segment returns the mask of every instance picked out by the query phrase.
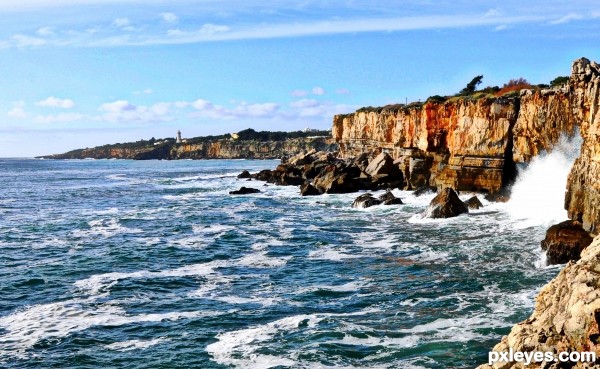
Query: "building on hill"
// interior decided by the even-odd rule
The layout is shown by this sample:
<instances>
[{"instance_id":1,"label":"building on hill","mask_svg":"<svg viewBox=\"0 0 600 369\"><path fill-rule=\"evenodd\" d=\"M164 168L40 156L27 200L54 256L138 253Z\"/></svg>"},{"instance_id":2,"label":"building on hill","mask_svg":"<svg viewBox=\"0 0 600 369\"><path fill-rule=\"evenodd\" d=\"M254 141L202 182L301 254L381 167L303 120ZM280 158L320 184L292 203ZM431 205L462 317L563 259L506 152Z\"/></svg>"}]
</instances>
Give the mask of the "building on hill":
<instances>
[{"instance_id":1,"label":"building on hill","mask_svg":"<svg viewBox=\"0 0 600 369\"><path fill-rule=\"evenodd\" d=\"M177 132L176 140L176 144L177 142L178 144L182 143L181 133L179 129Z\"/></svg>"}]
</instances>

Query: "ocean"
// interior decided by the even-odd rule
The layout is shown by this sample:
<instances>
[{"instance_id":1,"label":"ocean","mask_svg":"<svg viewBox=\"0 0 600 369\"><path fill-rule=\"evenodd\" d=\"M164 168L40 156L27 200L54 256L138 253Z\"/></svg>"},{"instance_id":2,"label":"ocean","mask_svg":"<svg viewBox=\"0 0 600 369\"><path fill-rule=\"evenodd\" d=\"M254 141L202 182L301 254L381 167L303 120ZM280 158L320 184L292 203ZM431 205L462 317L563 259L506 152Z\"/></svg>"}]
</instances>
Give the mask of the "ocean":
<instances>
[{"instance_id":1,"label":"ocean","mask_svg":"<svg viewBox=\"0 0 600 369\"><path fill-rule=\"evenodd\" d=\"M416 197L410 192L393 190L405 205L352 209L353 194L301 197L297 187L283 187L235 178L243 170L274 169L278 161L225 160L193 161L70 160L0 159L0 366L6 368L472 368L487 361L487 353L514 324L530 316L537 291L559 272L561 266L547 267L539 245L549 225L567 218L561 202L570 160L550 154L523 171L510 203L491 203L479 197L486 206L469 214L440 221L420 217L434 194ZM259 194L232 196L227 193L242 186L259 188ZM464 200L473 194L461 193Z\"/></svg>"}]
</instances>

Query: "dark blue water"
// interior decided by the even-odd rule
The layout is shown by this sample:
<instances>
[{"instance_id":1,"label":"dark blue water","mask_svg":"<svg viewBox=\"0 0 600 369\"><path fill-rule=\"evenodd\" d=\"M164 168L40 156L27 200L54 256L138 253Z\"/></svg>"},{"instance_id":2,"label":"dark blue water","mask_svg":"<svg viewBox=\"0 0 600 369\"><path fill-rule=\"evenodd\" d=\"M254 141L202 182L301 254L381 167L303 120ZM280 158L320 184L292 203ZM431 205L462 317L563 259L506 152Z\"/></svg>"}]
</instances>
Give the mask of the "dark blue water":
<instances>
[{"instance_id":1,"label":"dark blue water","mask_svg":"<svg viewBox=\"0 0 600 369\"><path fill-rule=\"evenodd\" d=\"M108 160L54 161L0 158L0 366L10 368L469 368L486 361L488 350L517 322L531 314L535 292L558 272L556 268L543 268L539 244L547 225L517 218L504 204L489 204L474 213L449 220L422 220L419 215L434 195L416 198L407 192L394 191L406 205L357 210L350 207L355 195L328 195L302 199L295 187L264 186L262 182L238 180L234 176L245 169L255 171L276 166L276 161L124 161ZM261 194L232 197L227 192L243 185L261 189Z\"/></svg>"}]
</instances>

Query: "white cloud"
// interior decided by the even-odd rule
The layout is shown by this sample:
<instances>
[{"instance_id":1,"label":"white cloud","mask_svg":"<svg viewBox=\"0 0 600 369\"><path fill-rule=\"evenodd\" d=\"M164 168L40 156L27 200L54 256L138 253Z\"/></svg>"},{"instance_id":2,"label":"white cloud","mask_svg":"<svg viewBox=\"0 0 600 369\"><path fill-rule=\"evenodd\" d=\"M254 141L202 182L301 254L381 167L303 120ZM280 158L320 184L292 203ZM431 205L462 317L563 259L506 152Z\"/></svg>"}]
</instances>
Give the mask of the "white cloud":
<instances>
[{"instance_id":1,"label":"white cloud","mask_svg":"<svg viewBox=\"0 0 600 369\"><path fill-rule=\"evenodd\" d=\"M339 88L341 89L336 89L335 92L337 94L343 95L350 94L350 91L348 89L344 88Z\"/></svg>"},{"instance_id":2,"label":"white cloud","mask_svg":"<svg viewBox=\"0 0 600 369\"><path fill-rule=\"evenodd\" d=\"M303 97L308 95L308 92L304 90L294 90L291 92L292 96L299 97Z\"/></svg>"},{"instance_id":3,"label":"white cloud","mask_svg":"<svg viewBox=\"0 0 600 369\"><path fill-rule=\"evenodd\" d=\"M494 30L496 31L500 31L505 30L509 27L506 25L500 25L496 26Z\"/></svg>"},{"instance_id":4,"label":"white cloud","mask_svg":"<svg viewBox=\"0 0 600 369\"><path fill-rule=\"evenodd\" d=\"M319 106L320 104L317 100L311 99L303 99L289 103L291 107L300 108L312 107Z\"/></svg>"},{"instance_id":5,"label":"white cloud","mask_svg":"<svg viewBox=\"0 0 600 369\"><path fill-rule=\"evenodd\" d=\"M502 9L498 8L491 8L493 9L489 9L484 15L484 17L498 17L502 15L503 13Z\"/></svg>"},{"instance_id":6,"label":"white cloud","mask_svg":"<svg viewBox=\"0 0 600 369\"><path fill-rule=\"evenodd\" d=\"M137 95L148 94L152 94L154 91L151 89L146 89L139 91L135 91L134 94Z\"/></svg>"},{"instance_id":7,"label":"white cloud","mask_svg":"<svg viewBox=\"0 0 600 369\"><path fill-rule=\"evenodd\" d=\"M41 36L54 36L55 34L54 27L42 27L37 30L37 34Z\"/></svg>"},{"instance_id":8,"label":"white cloud","mask_svg":"<svg viewBox=\"0 0 600 369\"><path fill-rule=\"evenodd\" d=\"M117 100L117 101L102 104L98 109L103 113L99 120L116 123L150 123L173 120L169 114L172 103L166 102L162 102L156 103L150 106L138 106L133 104L126 100Z\"/></svg>"},{"instance_id":9,"label":"white cloud","mask_svg":"<svg viewBox=\"0 0 600 369\"><path fill-rule=\"evenodd\" d=\"M21 34L16 34L11 37L11 39L15 46L19 48L34 47L42 46L46 44L46 40L39 38L25 35Z\"/></svg>"},{"instance_id":10,"label":"white cloud","mask_svg":"<svg viewBox=\"0 0 600 369\"><path fill-rule=\"evenodd\" d=\"M312 93L315 95L323 95L325 94L325 90L321 87L317 86L312 89Z\"/></svg>"},{"instance_id":11,"label":"white cloud","mask_svg":"<svg viewBox=\"0 0 600 369\"><path fill-rule=\"evenodd\" d=\"M128 18L122 17L124 18L117 18L113 20L112 25L115 27L121 28L125 27L130 26L130 21Z\"/></svg>"},{"instance_id":12,"label":"white cloud","mask_svg":"<svg viewBox=\"0 0 600 369\"><path fill-rule=\"evenodd\" d=\"M24 109L26 104L24 101L18 101L13 103L13 108L9 111L7 113L8 116L14 118L23 119L27 117L28 115L25 111Z\"/></svg>"},{"instance_id":13,"label":"white cloud","mask_svg":"<svg viewBox=\"0 0 600 369\"><path fill-rule=\"evenodd\" d=\"M292 102L289 104L292 109L285 113L290 119L307 118L317 118L330 119L334 114L347 113L356 110L356 107L342 104L334 104L330 102L322 102L312 99L304 99Z\"/></svg>"},{"instance_id":14,"label":"white cloud","mask_svg":"<svg viewBox=\"0 0 600 369\"><path fill-rule=\"evenodd\" d=\"M169 12L164 12L166 13L161 13L160 16L162 19L164 21L168 23L173 23L178 21L178 17L173 13Z\"/></svg>"},{"instance_id":15,"label":"white cloud","mask_svg":"<svg viewBox=\"0 0 600 369\"><path fill-rule=\"evenodd\" d=\"M579 20L584 18L581 14L575 13L570 13L558 19L554 20L549 23L554 24L564 24L570 22L574 20Z\"/></svg>"},{"instance_id":16,"label":"white cloud","mask_svg":"<svg viewBox=\"0 0 600 369\"><path fill-rule=\"evenodd\" d=\"M70 99L62 99L55 97L48 97L47 99L34 103L38 106L43 107L56 108L69 109L74 107L75 103Z\"/></svg>"},{"instance_id":17,"label":"white cloud","mask_svg":"<svg viewBox=\"0 0 600 369\"><path fill-rule=\"evenodd\" d=\"M249 104L242 103L242 104L238 106L231 110L231 114L237 117L252 117L256 118L263 117L272 117L275 112L280 108L279 104L275 103Z\"/></svg>"}]
</instances>

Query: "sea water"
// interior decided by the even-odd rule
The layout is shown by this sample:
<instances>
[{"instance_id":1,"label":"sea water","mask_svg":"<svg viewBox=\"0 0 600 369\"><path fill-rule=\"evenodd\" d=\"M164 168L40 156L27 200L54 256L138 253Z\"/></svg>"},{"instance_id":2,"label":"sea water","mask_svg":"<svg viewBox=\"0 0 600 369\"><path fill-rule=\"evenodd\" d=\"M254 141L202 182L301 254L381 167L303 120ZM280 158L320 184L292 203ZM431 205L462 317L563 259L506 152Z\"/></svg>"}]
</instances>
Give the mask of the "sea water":
<instances>
[{"instance_id":1,"label":"sea water","mask_svg":"<svg viewBox=\"0 0 600 369\"><path fill-rule=\"evenodd\" d=\"M0 159L0 367L12 368L470 368L487 361L487 352L517 323L532 314L535 293L559 271L560 266L546 267L539 243L548 225L566 219L561 196L572 159L559 160L553 154L542 157L523 173L510 203L490 203L480 197L485 207L452 219L432 220L421 217L434 193L416 197L410 192L393 190L405 205L352 209L353 194L300 197L298 187L283 187L235 178L243 170L274 169L278 161L161 161ZM260 189L260 193L234 197L227 193L242 186ZM541 200L532 194L548 192ZM534 172L551 168L542 176Z\"/></svg>"}]
</instances>

